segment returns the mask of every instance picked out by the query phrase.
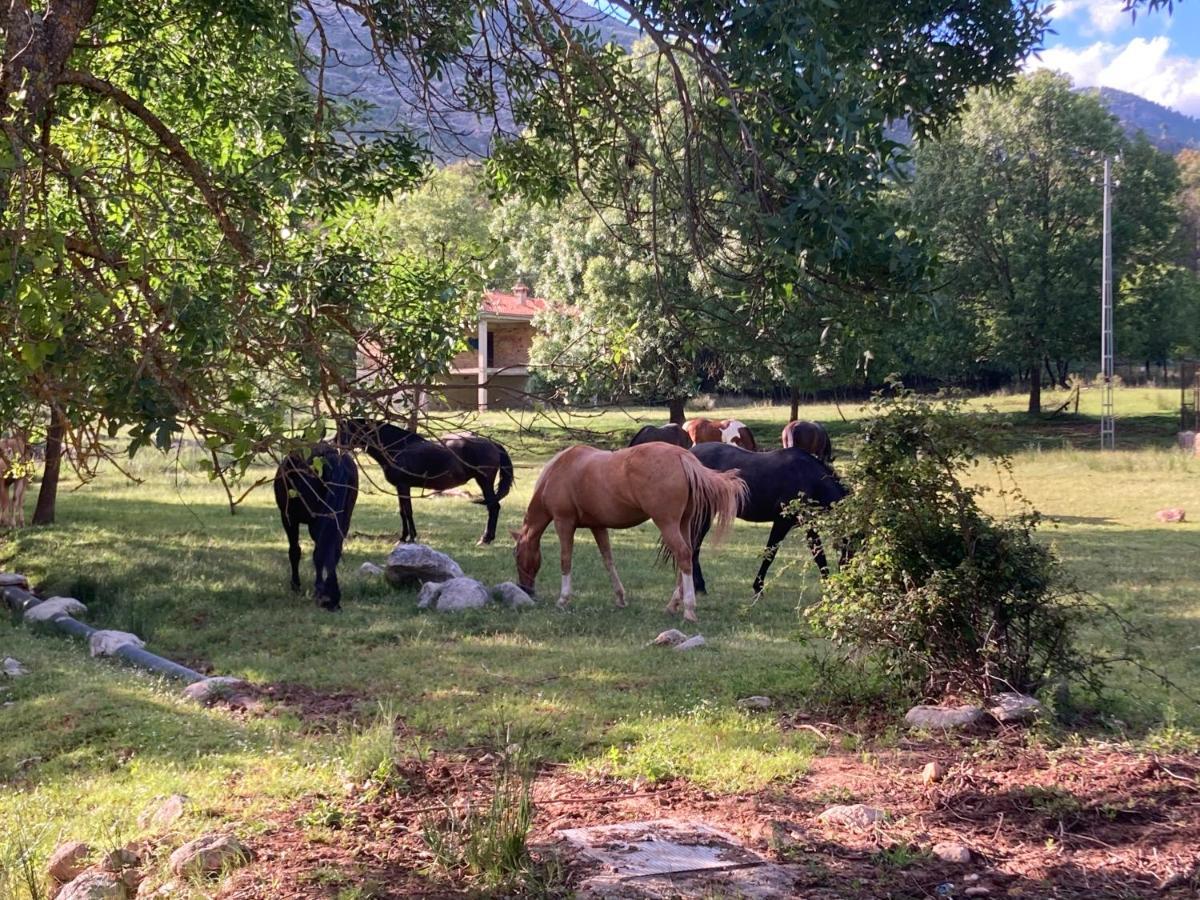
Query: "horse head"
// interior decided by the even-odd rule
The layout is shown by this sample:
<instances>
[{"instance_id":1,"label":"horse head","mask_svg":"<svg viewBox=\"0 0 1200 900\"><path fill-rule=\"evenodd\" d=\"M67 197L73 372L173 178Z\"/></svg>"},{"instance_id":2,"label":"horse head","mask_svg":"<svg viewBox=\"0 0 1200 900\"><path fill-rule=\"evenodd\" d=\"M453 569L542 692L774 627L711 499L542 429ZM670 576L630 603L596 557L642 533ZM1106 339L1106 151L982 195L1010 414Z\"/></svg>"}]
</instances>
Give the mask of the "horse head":
<instances>
[{"instance_id":1,"label":"horse head","mask_svg":"<svg viewBox=\"0 0 1200 900\"><path fill-rule=\"evenodd\" d=\"M541 562L540 540L532 538L527 527L523 525L521 531L509 531L515 542L513 553L516 563L518 578L518 585L530 595L534 596L536 576L540 568Z\"/></svg>"},{"instance_id":2,"label":"horse head","mask_svg":"<svg viewBox=\"0 0 1200 900\"><path fill-rule=\"evenodd\" d=\"M336 422L335 445L340 448L349 449L364 447L376 441L377 428L375 424L363 418L338 418Z\"/></svg>"}]
</instances>

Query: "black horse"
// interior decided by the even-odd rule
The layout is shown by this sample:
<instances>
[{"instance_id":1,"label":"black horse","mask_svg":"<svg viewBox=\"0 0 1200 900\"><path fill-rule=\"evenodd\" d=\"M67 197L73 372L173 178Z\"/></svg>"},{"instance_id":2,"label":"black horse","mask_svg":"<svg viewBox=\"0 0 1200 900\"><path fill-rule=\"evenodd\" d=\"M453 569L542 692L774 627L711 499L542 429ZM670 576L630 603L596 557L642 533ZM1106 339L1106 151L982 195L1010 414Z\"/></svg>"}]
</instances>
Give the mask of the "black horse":
<instances>
[{"instance_id":1,"label":"black horse","mask_svg":"<svg viewBox=\"0 0 1200 900\"><path fill-rule=\"evenodd\" d=\"M292 589L300 589L299 566L300 557L299 526L305 524L314 543L315 593L318 604L331 612L340 609L341 594L336 572L358 494L358 470L352 455L321 441L311 449L292 451L280 464L274 477L274 494L288 540Z\"/></svg>"},{"instance_id":2,"label":"black horse","mask_svg":"<svg viewBox=\"0 0 1200 900\"><path fill-rule=\"evenodd\" d=\"M729 444L701 442L691 450L707 467L721 471L737 470L749 489L737 517L746 521L773 523L761 565L753 584L755 595L761 593L767 572L782 541L799 522L795 515L786 515L784 509L803 495L826 509L849 494L832 469L807 452L794 448L755 453ZM810 527L807 536L813 557L822 575L828 575L829 569L819 535ZM704 592L705 584L699 561L700 546L709 526L704 523L694 544L693 575L696 592Z\"/></svg>"},{"instance_id":3,"label":"black horse","mask_svg":"<svg viewBox=\"0 0 1200 900\"><path fill-rule=\"evenodd\" d=\"M681 425L672 423L662 426L645 425L635 434L628 445L630 447L652 442L662 442L679 446L685 449L690 449L693 445L692 439Z\"/></svg>"},{"instance_id":4,"label":"black horse","mask_svg":"<svg viewBox=\"0 0 1200 900\"><path fill-rule=\"evenodd\" d=\"M403 428L386 423L359 419L344 419L338 422L337 440L338 446L364 449L382 467L386 479L397 489L402 527L401 541L417 541L417 531L413 517L410 491L413 486L441 491L475 480L484 495L481 502L488 510L487 526L478 544L490 544L494 539L502 499L508 494L514 479L512 462L505 448L496 442L473 434L453 434L434 442Z\"/></svg>"}]
</instances>

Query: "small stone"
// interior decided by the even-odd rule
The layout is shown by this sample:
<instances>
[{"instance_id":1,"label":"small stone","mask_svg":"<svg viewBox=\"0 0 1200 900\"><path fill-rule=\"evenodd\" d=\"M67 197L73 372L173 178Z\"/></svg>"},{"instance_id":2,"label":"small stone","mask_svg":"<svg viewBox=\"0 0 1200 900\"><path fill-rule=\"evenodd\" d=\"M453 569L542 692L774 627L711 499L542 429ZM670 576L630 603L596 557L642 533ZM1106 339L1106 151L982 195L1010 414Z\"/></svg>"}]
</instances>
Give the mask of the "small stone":
<instances>
[{"instance_id":1,"label":"small stone","mask_svg":"<svg viewBox=\"0 0 1200 900\"><path fill-rule=\"evenodd\" d=\"M493 596L499 602L513 609L535 606L535 601L527 592L514 582L508 581L497 585L493 589Z\"/></svg>"},{"instance_id":2,"label":"small stone","mask_svg":"<svg viewBox=\"0 0 1200 900\"><path fill-rule=\"evenodd\" d=\"M698 634L674 646L675 651L686 651L705 646L706 644L705 638L702 635Z\"/></svg>"},{"instance_id":3,"label":"small stone","mask_svg":"<svg viewBox=\"0 0 1200 900\"><path fill-rule=\"evenodd\" d=\"M973 883L979 881L981 877L978 873L971 873L964 876L962 880L966 883Z\"/></svg>"},{"instance_id":4,"label":"small stone","mask_svg":"<svg viewBox=\"0 0 1200 900\"><path fill-rule=\"evenodd\" d=\"M660 633L653 641L652 644L657 645L677 645L682 643L687 640L687 636L682 632L676 629L670 629Z\"/></svg>"},{"instance_id":5,"label":"small stone","mask_svg":"<svg viewBox=\"0 0 1200 900\"><path fill-rule=\"evenodd\" d=\"M983 719L984 711L981 707L968 705L957 707L917 706L909 710L905 717L905 722L912 728L932 730L940 729L944 730L967 727L977 724Z\"/></svg>"},{"instance_id":6,"label":"small stone","mask_svg":"<svg viewBox=\"0 0 1200 900\"><path fill-rule=\"evenodd\" d=\"M1165 508L1156 512L1155 517L1157 521L1165 523L1181 523L1185 521L1186 511L1182 508L1175 507L1173 508Z\"/></svg>"},{"instance_id":7,"label":"small stone","mask_svg":"<svg viewBox=\"0 0 1200 900\"><path fill-rule=\"evenodd\" d=\"M827 823L859 828L867 827L886 818L886 812L863 804L853 804L851 805L835 805L828 808L818 816L818 820Z\"/></svg>"},{"instance_id":8,"label":"small stone","mask_svg":"<svg viewBox=\"0 0 1200 900\"><path fill-rule=\"evenodd\" d=\"M106 854L100 865L103 870L119 873L128 868L134 868L140 866L142 861L140 854L128 848L118 848Z\"/></svg>"},{"instance_id":9,"label":"small stone","mask_svg":"<svg viewBox=\"0 0 1200 900\"><path fill-rule=\"evenodd\" d=\"M10 657L5 657L3 661L3 672L5 676L13 678L21 677L29 674L27 669L24 665L14 658Z\"/></svg>"},{"instance_id":10,"label":"small stone","mask_svg":"<svg viewBox=\"0 0 1200 900\"><path fill-rule=\"evenodd\" d=\"M926 764L922 771L921 777L924 784L928 785L939 782L944 778L947 772L947 767L943 764L937 761L933 761Z\"/></svg>"},{"instance_id":11,"label":"small stone","mask_svg":"<svg viewBox=\"0 0 1200 900\"><path fill-rule=\"evenodd\" d=\"M484 607L491 602L491 593L486 585L472 578L457 577L440 584L429 583L423 586L417 608L433 608L440 612L453 612ZM426 597L432 598L422 607Z\"/></svg>"},{"instance_id":12,"label":"small stone","mask_svg":"<svg viewBox=\"0 0 1200 900\"><path fill-rule=\"evenodd\" d=\"M92 849L86 842L78 841L70 841L60 845L52 852L47 865L47 872L51 879L59 883L67 883L78 877L87 867L86 860L91 855Z\"/></svg>"},{"instance_id":13,"label":"small stone","mask_svg":"<svg viewBox=\"0 0 1200 900\"><path fill-rule=\"evenodd\" d=\"M987 886L971 886L965 890L965 896L969 897L988 896L991 892Z\"/></svg>"},{"instance_id":14,"label":"small stone","mask_svg":"<svg viewBox=\"0 0 1200 900\"><path fill-rule=\"evenodd\" d=\"M218 700L236 696L250 687L244 680L227 676L215 676L190 684L184 688L182 693L187 698L207 705Z\"/></svg>"},{"instance_id":15,"label":"small stone","mask_svg":"<svg viewBox=\"0 0 1200 900\"><path fill-rule=\"evenodd\" d=\"M129 893L123 881L114 873L96 869L90 869L83 872L64 886L56 896L56 900L127 900Z\"/></svg>"},{"instance_id":16,"label":"small stone","mask_svg":"<svg viewBox=\"0 0 1200 900\"><path fill-rule=\"evenodd\" d=\"M960 864L970 863L971 857L971 851L963 844L956 842L940 842L932 847L932 855L945 862Z\"/></svg>"},{"instance_id":17,"label":"small stone","mask_svg":"<svg viewBox=\"0 0 1200 900\"><path fill-rule=\"evenodd\" d=\"M358 569L360 576L374 577L384 575L385 571L382 567L374 563L368 561L363 563Z\"/></svg>"},{"instance_id":18,"label":"small stone","mask_svg":"<svg viewBox=\"0 0 1200 900\"><path fill-rule=\"evenodd\" d=\"M166 828L182 817L187 801L186 795L174 794L169 796L154 809L143 812L138 818L137 823L140 828L145 829L151 827Z\"/></svg>"},{"instance_id":19,"label":"small stone","mask_svg":"<svg viewBox=\"0 0 1200 900\"><path fill-rule=\"evenodd\" d=\"M136 635L128 632L113 630L97 630L90 635L89 640L90 653L91 657L110 656L115 655L120 648L130 645L141 648L145 646L145 642Z\"/></svg>"},{"instance_id":20,"label":"small stone","mask_svg":"<svg viewBox=\"0 0 1200 900\"><path fill-rule=\"evenodd\" d=\"M409 587L426 582L442 582L465 576L461 566L449 556L425 545L398 543L389 554L385 568L386 579L396 587Z\"/></svg>"},{"instance_id":21,"label":"small stone","mask_svg":"<svg viewBox=\"0 0 1200 900\"><path fill-rule=\"evenodd\" d=\"M0 572L0 588L9 587L16 587L28 591L30 587L27 577L21 574L13 573Z\"/></svg>"},{"instance_id":22,"label":"small stone","mask_svg":"<svg viewBox=\"0 0 1200 900\"><path fill-rule=\"evenodd\" d=\"M1036 698L1016 692L1004 692L993 696L990 700L991 704L988 708L988 713L999 722L1016 722L1034 719L1042 715L1045 711L1043 706Z\"/></svg>"},{"instance_id":23,"label":"small stone","mask_svg":"<svg viewBox=\"0 0 1200 900\"><path fill-rule=\"evenodd\" d=\"M737 707L748 710L763 710L771 708L773 703L770 697L759 695L754 695L737 700Z\"/></svg>"},{"instance_id":24,"label":"small stone","mask_svg":"<svg viewBox=\"0 0 1200 900\"><path fill-rule=\"evenodd\" d=\"M250 851L233 835L214 833L203 836L185 844L171 854L169 862L171 871L179 876L187 876L219 873L228 869L245 864L251 857Z\"/></svg>"},{"instance_id":25,"label":"small stone","mask_svg":"<svg viewBox=\"0 0 1200 900\"><path fill-rule=\"evenodd\" d=\"M137 900L178 900L189 895L184 883L176 879L169 879L148 892L138 891Z\"/></svg>"},{"instance_id":26,"label":"small stone","mask_svg":"<svg viewBox=\"0 0 1200 900\"><path fill-rule=\"evenodd\" d=\"M25 622L48 622L64 616L71 617L82 615L87 612L87 607L77 599L64 597L53 597L25 610L24 617Z\"/></svg>"}]
</instances>

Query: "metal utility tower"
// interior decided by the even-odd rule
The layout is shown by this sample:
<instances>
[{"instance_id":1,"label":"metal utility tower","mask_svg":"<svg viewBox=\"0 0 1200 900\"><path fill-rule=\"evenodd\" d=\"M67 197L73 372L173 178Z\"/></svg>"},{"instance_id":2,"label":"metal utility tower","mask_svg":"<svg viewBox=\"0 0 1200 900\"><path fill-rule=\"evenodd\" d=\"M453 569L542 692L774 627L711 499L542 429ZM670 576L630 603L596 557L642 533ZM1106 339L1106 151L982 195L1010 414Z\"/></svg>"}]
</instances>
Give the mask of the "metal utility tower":
<instances>
[{"instance_id":1,"label":"metal utility tower","mask_svg":"<svg viewBox=\"0 0 1200 900\"><path fill-rule=\"evenodd\" d=\"M1113 389L1114 362L1111 217L1111 159L1104 159L1103 210L1101 358L1102 400L1100 437L1102 450L1115 448L1115 427Z\"/></svg>"}]
</instances>

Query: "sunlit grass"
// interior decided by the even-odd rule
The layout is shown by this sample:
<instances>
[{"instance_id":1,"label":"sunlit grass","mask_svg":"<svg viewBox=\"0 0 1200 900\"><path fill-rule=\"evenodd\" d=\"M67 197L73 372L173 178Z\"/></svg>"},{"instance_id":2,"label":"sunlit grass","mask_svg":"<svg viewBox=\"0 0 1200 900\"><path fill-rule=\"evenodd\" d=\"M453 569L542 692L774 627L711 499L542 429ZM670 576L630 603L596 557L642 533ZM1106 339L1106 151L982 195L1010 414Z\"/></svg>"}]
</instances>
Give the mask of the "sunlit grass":
<instances>
[{"instance_id":1,"label":"sunlit grass","mask_svg":"<svg viewBox=\"0 0 1200 900\"><path fill-rule=\"evenodd\" d=\"M672 572L654 563L657 534L651 525L614 534L615 560L631 596L629 608L616 610L599 556L585 532L576 543L573 607L564 613L545 600L557 587L557 547L552 533L543 546L542 603L525 613L496 608L447 617L415 611L415 595L356 574L362 561L383 561L399 527L394 495L366 484L342 565L345 613L333 617L287 588L286 550L269 490L257 491L230 517L222 490L181 462L144 452L132 460L140 487L110 472L77 491L61 494L58 525L0 536L0 569L26 571L45 592L74 595L88 604L93 624L142 632L156 652L224 674L362 694L362 719L333 732L306 731L294 716L239 719L181 701L177 686L86 657L85 649L62 638L5 627L0 655L14 655L33 671L29 678L0 682L4 729L0 744L0 821L26 823L0 832L0 861L17 858L22 840L32 840L38 865L60 837L104 841L113 833L138 837L136 817L158 797L182 792L194 800L181 828L196 832L217 822L261 822L261 812L384 771L388 756L493 745L499 727L517 728L530 755L629 777L686 777L717 790L746 790L794 778L823 747L809 736L782 733L771 718L739 712L738 697L767 694L784 710L839 703L846 710L889 696L886 679L845 668L820 642L802 643L801 608L817 598L820 587L799 534L783 545L764 598L754 603L749 587L768 529L740 523L725 546L705 552L710 594L699 599L700 626L710 647L683 655L647 644L661 630L681 623L662 611L672 591ZM1010 416L1017 483L1053 524L1044 531L1083 586L1144 629L1133 650L1194 696L1200 693L1200 574L1193 563L1198 526L1155 522L1156 509L1180 505L1200 520L1200 462L1173 450L1176 392L1133 389L1118 392L1118 434L1131 448L1101 455L1092 437L1098 398L1085 391L1079 418L1031 423L1020 395L983 398ZM665 410L639 409L571 417L569 433L547 418L490 412L472 425L511 444L519 478L504 506L496 546L475 548L485 511L461 498L426 498L414 503L422 540L454 555L469 574L493 585L514 576L507 529L518 525L540 464L572 440L621 445L645 421L665 421ZM1111 674L1117 712L1132 734L1183 747L1200 726L1200 708L1136 668L1122 665ZM749 423L765 446L774 445L788 408L748 404L711 413ZM853 447L859 404L806 406L800 414L828 423L841 454ZM1118 629L1100 628L1087 640L1118 656L1128 651ZM1015 510L1012 501L994 497L986 501L997 514ZM397 744L389 717L402 719L406 743Z\"/></svg>"}]
</instances>

